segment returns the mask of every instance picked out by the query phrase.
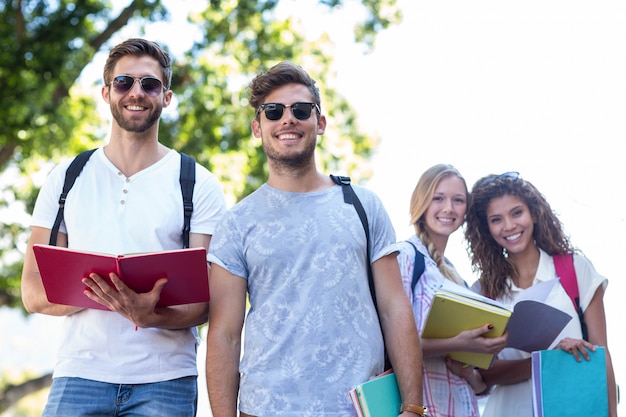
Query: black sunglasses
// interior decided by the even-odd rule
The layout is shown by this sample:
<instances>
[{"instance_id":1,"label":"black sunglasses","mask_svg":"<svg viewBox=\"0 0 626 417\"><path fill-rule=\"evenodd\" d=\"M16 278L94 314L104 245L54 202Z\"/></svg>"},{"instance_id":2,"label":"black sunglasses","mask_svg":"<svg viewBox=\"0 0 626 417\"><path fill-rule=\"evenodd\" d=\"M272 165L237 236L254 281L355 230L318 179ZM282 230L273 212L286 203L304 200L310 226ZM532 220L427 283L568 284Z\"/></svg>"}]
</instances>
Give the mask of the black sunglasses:
<instances>
[{"instance_id":1,"label":"black sunglasses","mask_svg":"<svg viewBox=\"0 0 626 417\"><path fill-rule=\"evenodd\" d=\"M494 182L494 181L504 179L508 179L512 181L516 181L520 177L520 173L515 171L510 171L500 174L501 175L496 175L486 179L483 183L484 184L481 185L486 186Z\"/></svg>"},{"instance_id":2,"label":"black sunglasses","mask_svg":"<svg viewBox=\"0 0 626 417\"><path fill-rule=\"evenodd\" d=\"M114 76L112 81L112 85L115 91L120 94L125 94L132 89L136 81L138 80L143 90L148 96L155 97L165 90L163 84L159 79L150 76L138 77L134 77L130 75L123 75Z\"/></svg>"},{"instance_id":3,"label":"black sunglasses","mask_svg":"<svg viewBox=\"0 0 626 417\"><path fill-rule=\"evenodd\" d=\"M297 102L290 105L286 105L279 103L266 103L260 105L257 111L257 115L263 110L267 119L273 121L280 120L284 113L285 108L288 107L292 110L294 117L299 120L308 120L314 107L321 115L321 109L316 103L308 102Z\"/></svg>"}]
</instances>

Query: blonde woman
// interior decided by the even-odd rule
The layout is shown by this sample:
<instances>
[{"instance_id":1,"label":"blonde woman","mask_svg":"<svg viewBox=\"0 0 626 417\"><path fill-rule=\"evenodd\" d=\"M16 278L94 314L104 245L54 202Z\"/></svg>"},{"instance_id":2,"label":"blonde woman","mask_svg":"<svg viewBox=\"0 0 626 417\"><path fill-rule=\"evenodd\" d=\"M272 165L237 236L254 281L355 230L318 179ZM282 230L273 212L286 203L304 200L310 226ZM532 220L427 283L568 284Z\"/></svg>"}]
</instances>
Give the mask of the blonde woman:
<instances>
[{"instance_id":1,"label":"blonde woman","mask_svg":"<svg viewBox=\"0 0 626 417\"><path fill-rule=\"evenodd\" d=\"M413 192L410 204L411 223L416 233L405 242L401 242L398 258L405 289L412 304L417 328L421 335L435 291L447 280L463 286L467 286L449 260L444 257L449 236L463 225L469 196L465 180L454 166L439 163L425 171L420 178ZM476 417L480 416L476 395L487 388L477 370L445 357L449 352L466 351L497 354L506 344L506 336L487 338L482 335L490 330L490 323L480 328L464 331L454 337L446 339L421 339L423 354L423 398L431 417ZM413 289L412 285L417 249L424 258L425 268Z\"/></svg>"}]
</instances>

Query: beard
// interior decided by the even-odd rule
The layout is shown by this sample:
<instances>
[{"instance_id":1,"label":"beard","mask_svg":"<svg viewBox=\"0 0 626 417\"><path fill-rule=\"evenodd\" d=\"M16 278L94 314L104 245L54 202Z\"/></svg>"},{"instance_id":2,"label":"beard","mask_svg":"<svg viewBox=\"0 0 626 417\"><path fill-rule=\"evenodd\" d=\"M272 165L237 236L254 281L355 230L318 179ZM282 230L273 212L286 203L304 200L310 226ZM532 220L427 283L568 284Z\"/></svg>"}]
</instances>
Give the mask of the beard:
<instances>
[{"instance_id":1,"label":"beard","mask_svg":"<svg viewBox=\"0 0 626 417\"><path fill-rule=\"evenodd\" d=\"M129 132L140 133L144 133L155 125L160 118L162 111L162 106L153 109L146 120L125 119L122 113L123 109L120 103L115 104L111 103L110 107L112 116L119 126L123 129Z\"/></svg>"},{"instance_id":2,"label":"beard","mask_svg":"<svg viewBox=\"0 0 626 417\"><path fill-rule=\"evenodd\" d=\"M262 140L263 148L269 163L278 171L292 171L307 168L313 163L316 145L316 141L310 142L302 152L286 155L279 153L268 141Z\"/></svg>"}]
</instances>

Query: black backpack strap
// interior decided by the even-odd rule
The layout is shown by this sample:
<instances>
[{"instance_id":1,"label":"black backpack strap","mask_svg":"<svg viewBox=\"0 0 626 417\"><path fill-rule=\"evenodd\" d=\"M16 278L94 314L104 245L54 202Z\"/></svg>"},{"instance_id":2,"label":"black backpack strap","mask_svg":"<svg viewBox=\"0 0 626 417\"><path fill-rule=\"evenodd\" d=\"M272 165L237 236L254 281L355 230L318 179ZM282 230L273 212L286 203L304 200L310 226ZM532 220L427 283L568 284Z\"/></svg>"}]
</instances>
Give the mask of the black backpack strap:
<instances>
[{"instance_id":1,"label":"black backpack strap","mask_svg":"<svg viewBox=\"0 0 626 417\"><path fill-rule=\"evenodd\" d=\"M417 247L411 242L407 240L406 242L412 246L415 251L415 256L413 272L412 278L411 289L413 292L419 280L425 269L425 264L424 255L418 251Z\"/></svg>"},{"instance_id":2,"label":"black backpack strap","mask_svg":"<svg viewBox=\"0 0 626 417\"><path fill-rule=\"evenodd\" d=\"M189 247L190 221L193 210L193 191L195 183L195 159L183 153L181 153L181 167L179 179L183 198L184 217L183 238L183 245L185 249ZM85 164L96 149L92 149L83 152L75 157L66 170L65 179L62 192L59 199L59 209L51 233L49 244L55 246L60 225L64 215L64 207L68 193L73 186L77 178L80 174Z\"/></svg>"},{"instance_id":3,"label":"black backpack strap","mask_svg":"<svg viewBox=\"0 0 626 417\"><path fill-rule=\"evenodd\" d=\"M368 282L373 303L377 313L378 311L375 288L370 260L370 241L369 226L366 213L359 199L351 185L350 177L329 175L335 183L342 186L344 201L347 204L352 204L355 208L358 214L364 229L366 237L367 255L367 260ZM392 367L385 347L384 357L385 361L384 369L387 370ZM383 335L383 344L384 342L384 333Z\"/></svg>"},{"instance_id":4,"label":"black backpack strap","mask_svg":"<svg viewBox=\"0 0 626 417\"><path fill-rule=\"evenodd\" d=\"M59 207L55 221L51 231L49 245L56 246L57 237L60 226L64 216L64 207L68 193L73 186L77 177L80 175L84 166L90 157L97 148L85 151L84 151L75 157L66 170L63 188L59 200Z\"/></svg>"},{"instance_id":5,"label":"black backpack strap","mask_svg":"<svg viewBox=\"0 0 626 417\"><path fill-rule=\"evenodd\" d=\"M181 152L181 166L179 179L180 183L183 200L184 216L183 239L183 248L189 248L190 222L193 210L193 192L195 184L195 159Z\"/></svg>"},{"instance_id":6,"label":"black backpack strap","mask_svg":"<svg viewBox=\"0 0 626 417\"><path fill-rule=\"evenodd\" d=\"M351 186L351 182L350 177L330 175L335 183L342 186L344 201L347 204L352 204L355 208L358 214L364 229L366 237L368 266L368 279L370 290L375 307L377 308L376 296L373 279L373 274L371 269L371 265L369 261L370 247L370 243L369 226L366 213L359 199Z\"/></svg>"}]
</instances>

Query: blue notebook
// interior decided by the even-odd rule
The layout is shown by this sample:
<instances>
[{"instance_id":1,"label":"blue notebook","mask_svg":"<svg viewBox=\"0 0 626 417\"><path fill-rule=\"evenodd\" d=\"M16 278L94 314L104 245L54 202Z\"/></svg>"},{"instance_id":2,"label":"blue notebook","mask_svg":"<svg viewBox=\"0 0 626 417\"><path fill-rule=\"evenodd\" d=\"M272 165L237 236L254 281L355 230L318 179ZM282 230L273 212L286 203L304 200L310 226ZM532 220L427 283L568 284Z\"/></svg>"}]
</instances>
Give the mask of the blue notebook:
<instances>
[{"instance_id":1,"label":"blue notebook","mask_svg":"<svg viewBox=\"0 0 626 417\"><path fill-rule=\"evenodd\" d=\"M366 417L397 417L401 406L401 398L396 378L395 373L388 373L375 378L359 385L355 388L356 396L358 403L355 407L360 407L361 414L357 408L357 413Z\"/></svg>"},{"instance_id":2,"label":"blue notebook","mask_svg":"<svg viewBox=\"0 0 626 417\"><path fill-rule=\"evenodd\" d=\"M590 352L590 361L577 362L573 355L561 350L544 350L532 352L533 409L535 417L553 417L592 416L603 417L608 416L608 397L605 350L603 347L597 347L595 352Z\"/></svg>"}]
</instances>

